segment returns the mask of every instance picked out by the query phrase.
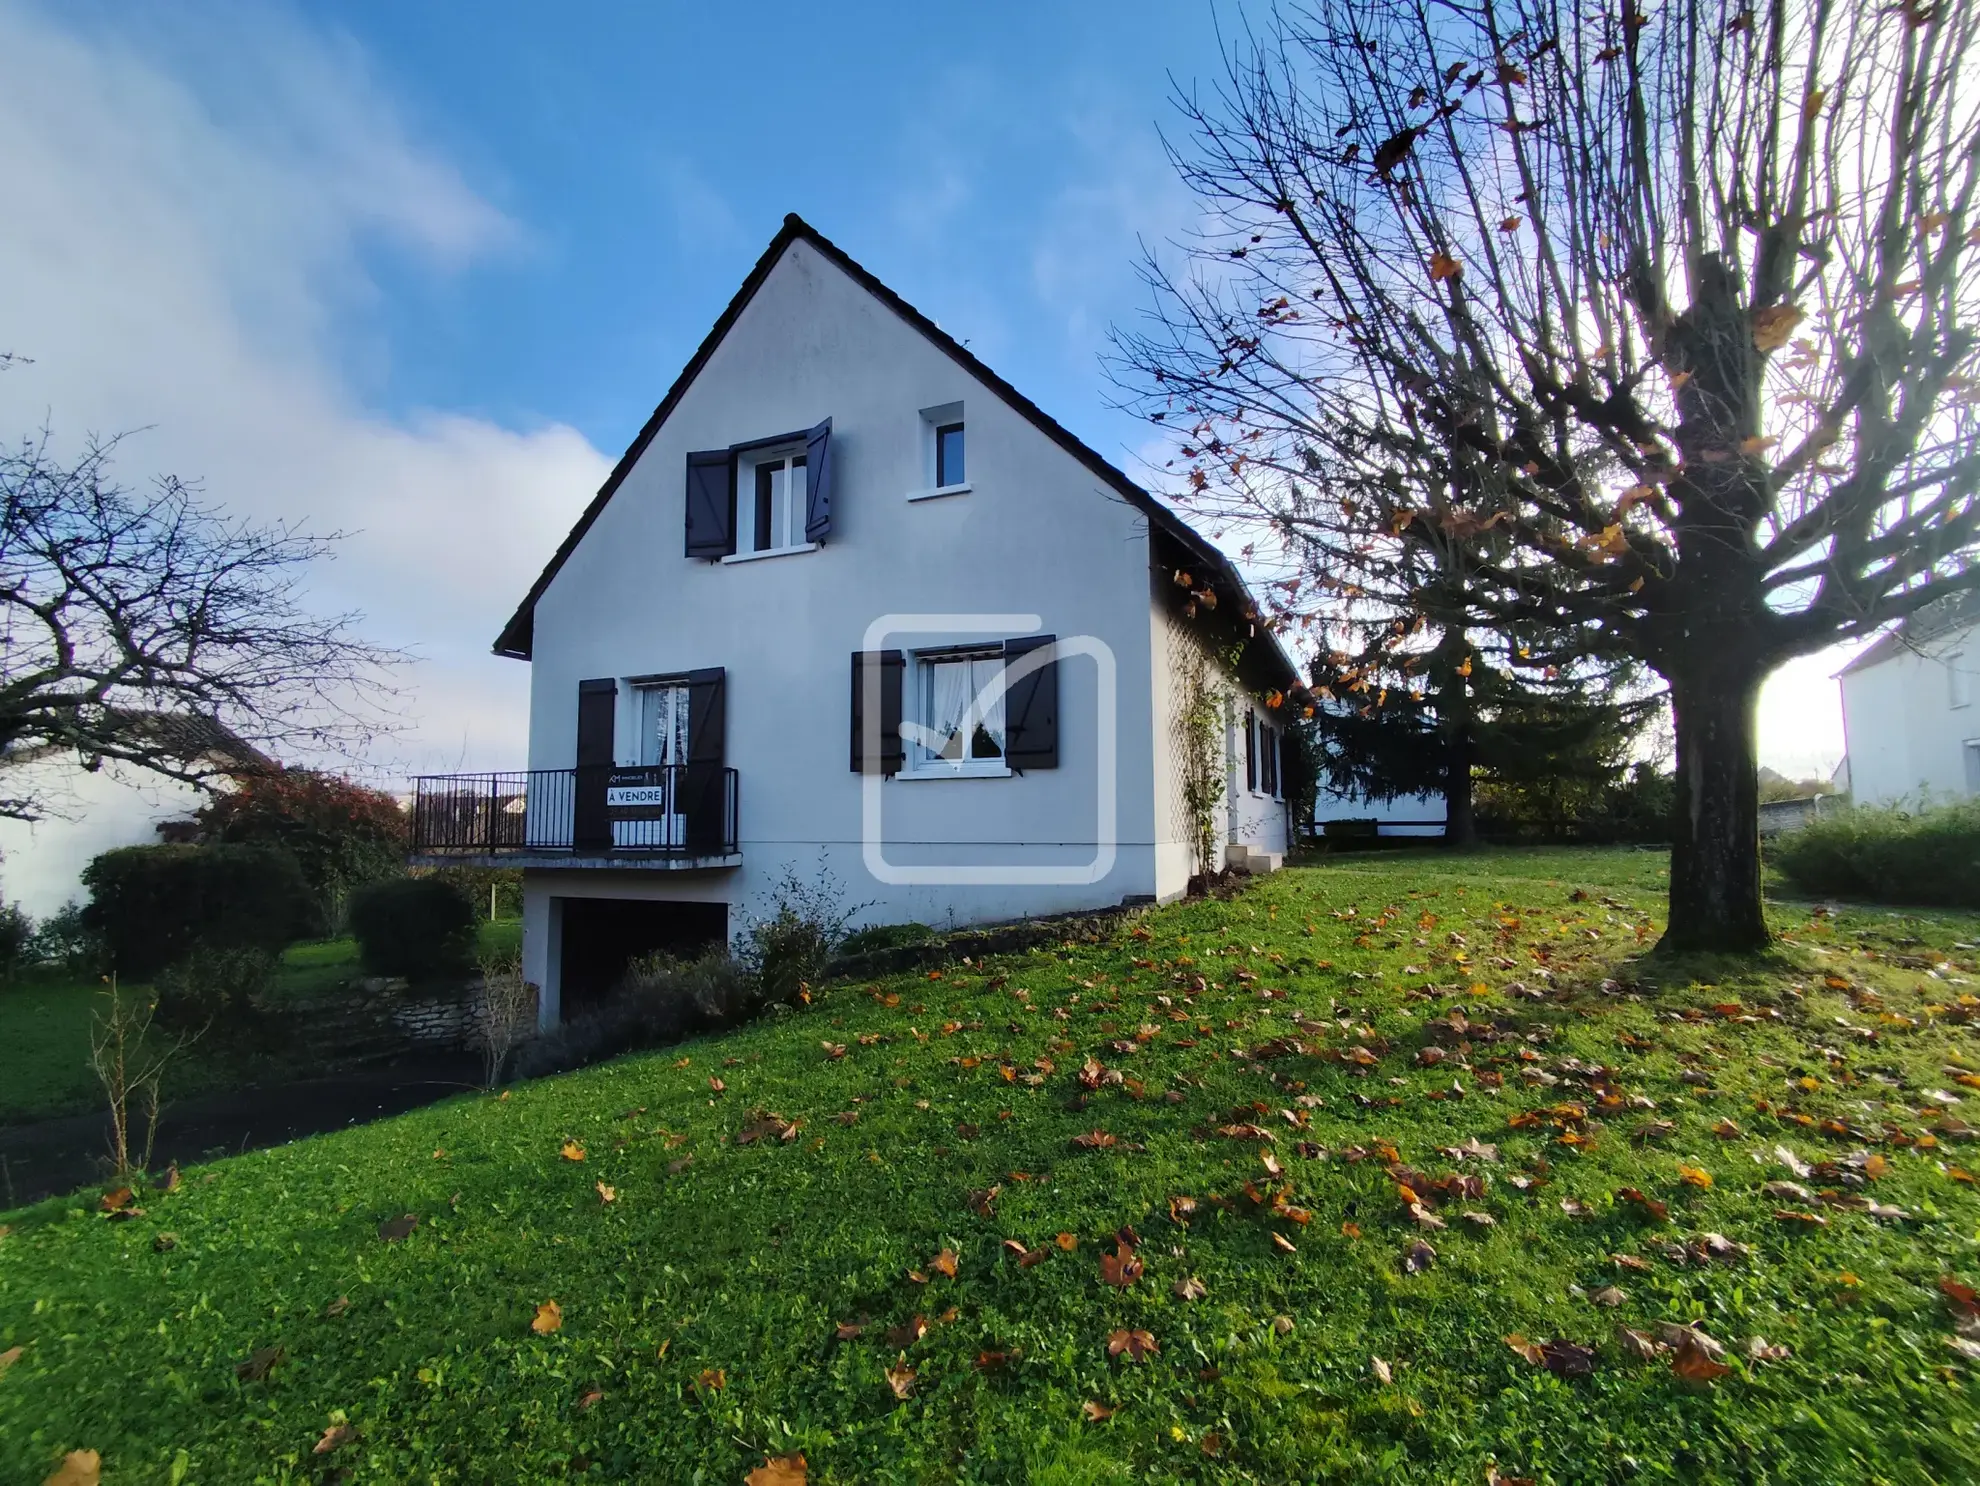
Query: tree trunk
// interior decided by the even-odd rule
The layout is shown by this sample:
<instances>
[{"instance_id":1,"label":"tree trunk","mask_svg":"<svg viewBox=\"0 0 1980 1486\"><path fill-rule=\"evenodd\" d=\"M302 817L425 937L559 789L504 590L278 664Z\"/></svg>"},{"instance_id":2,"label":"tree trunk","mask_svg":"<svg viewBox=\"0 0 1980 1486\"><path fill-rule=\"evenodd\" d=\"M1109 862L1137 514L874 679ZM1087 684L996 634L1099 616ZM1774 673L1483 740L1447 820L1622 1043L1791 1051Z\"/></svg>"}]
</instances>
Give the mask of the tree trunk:
<instances>
[{"instance_id":1,"label":"tree trunk","mask_svg":"<svg viewBox=\"0 0 1980 1486\"><path fill-rule=\"evenodd\" d=\"M1471 702L1467 679L1457 671L1457 665L1468 653L1468 645L1461 631L1454 631L1444 665L1437 703L1438 722L1444 746L1444 791L1447 815L1442 844L1452 848L1468 848L1476 845L1472 770L1474 753L1471 724Z\"/></svg>"},{"instance_id":2,"label":"tree trunk","mask_svg":"<svg viewBox=\"0 0 1980 1486\"><path fill-rule=\"evenodd\" d=\"M1676 737L1676 796L1673 814L1668 924L1661 947L1677 950L1743 953L1764 949L1770 941L1762 909L1755 712L1761 677L1757 669L1714 665L1710 656L1696 668L1670 677Z\"/></svg>"}]
</instances>

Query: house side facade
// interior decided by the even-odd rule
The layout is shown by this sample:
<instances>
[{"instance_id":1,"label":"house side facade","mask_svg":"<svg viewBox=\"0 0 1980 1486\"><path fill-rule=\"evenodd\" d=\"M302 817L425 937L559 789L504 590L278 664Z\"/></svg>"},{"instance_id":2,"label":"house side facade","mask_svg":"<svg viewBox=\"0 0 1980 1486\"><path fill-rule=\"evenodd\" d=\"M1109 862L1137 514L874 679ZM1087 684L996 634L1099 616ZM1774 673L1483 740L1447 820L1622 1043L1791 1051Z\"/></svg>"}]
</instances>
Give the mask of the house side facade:
<instances>
[{"instance_id":1,"label":"house side facade","mask_svg":"<svg viewBox=\"0 0 1980 1486\"><path fill-rule=\"evenodd\" d=\"M1174 809L1159 686L1176 602L1157 585L1158 545L1175 543L1174 522L1132 500L1059 430L880 295L827 245L787 228L740 301L505 634L504 647L532 664L528 781L493 799L536 832L542 790L580 781L573 849L511 853L524 867L525 975L542 988L545 1021L567 1014L608 975L600 954L728 939L768 912L782 884L830 881L861 923L965 924L1180 896L1194 867ZM1268 855L1284 853L1284 804L1257 781L1267 734L1254 722L1251 788L1239 773L1226 828ZM728 548L710 556L706 533L721 490L732 493ZM586 805L586 769L610 778L611 811ZM698 773L714 792L701 818L678 798ZM1026 669L1025 655L1042 645L1051 665ZM818 472L830 468L822 527Z\"/></svg>"},{"instance_id":2,"label":"house side facade","mask_svg":"<svg viewBox=\"0 0 1980 1486\"><path fill-rule=\"evenodd\" d=\"M1942 616L1939 623L1915 623L1905 631L1884 637L1840 673L1849 789L1854 801L1873 805L1980 794L1980 625L1963 616Z\"/></svg>"}]
</instances>

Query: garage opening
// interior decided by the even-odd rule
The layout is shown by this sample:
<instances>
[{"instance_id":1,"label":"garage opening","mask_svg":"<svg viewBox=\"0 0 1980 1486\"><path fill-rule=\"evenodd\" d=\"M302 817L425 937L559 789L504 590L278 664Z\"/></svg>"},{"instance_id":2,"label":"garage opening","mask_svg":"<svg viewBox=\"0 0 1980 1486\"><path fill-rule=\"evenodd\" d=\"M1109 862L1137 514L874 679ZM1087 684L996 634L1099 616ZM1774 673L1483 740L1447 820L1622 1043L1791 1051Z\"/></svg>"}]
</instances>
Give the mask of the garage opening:
<instances>
[{"instance_id":1,"label":"garage opening","mask_svg":"<svg viewBox=\"0 0 1980 1486\"><path fill-rule=\"evenodd\" d=\"M632 960L659 950L689 958L728 939L727 907L725 903L578 898L562 899L561 1004L565 1021L582 1015L610 996Z\"/></svg>"}]
</instances>

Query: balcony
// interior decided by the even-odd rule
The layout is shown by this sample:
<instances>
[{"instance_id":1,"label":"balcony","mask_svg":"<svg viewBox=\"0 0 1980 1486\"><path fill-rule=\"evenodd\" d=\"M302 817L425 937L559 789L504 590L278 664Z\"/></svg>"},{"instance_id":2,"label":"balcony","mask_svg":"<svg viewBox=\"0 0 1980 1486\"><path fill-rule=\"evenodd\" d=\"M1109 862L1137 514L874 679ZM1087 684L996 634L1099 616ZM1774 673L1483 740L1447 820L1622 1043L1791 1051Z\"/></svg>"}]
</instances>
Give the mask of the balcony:
<instances>
[{"instance_id":1,"label":"balcony","mask_svg":"<svg viewBox=\"0 0 1980 1486\"><path fill-rule=\"evenodd\" d=\"M739 865L737 770L704 765L652 767L585 766L569 769L416 777L409 860L416 866L582 867L686 870Z\"/></svg>"}]
</instances>

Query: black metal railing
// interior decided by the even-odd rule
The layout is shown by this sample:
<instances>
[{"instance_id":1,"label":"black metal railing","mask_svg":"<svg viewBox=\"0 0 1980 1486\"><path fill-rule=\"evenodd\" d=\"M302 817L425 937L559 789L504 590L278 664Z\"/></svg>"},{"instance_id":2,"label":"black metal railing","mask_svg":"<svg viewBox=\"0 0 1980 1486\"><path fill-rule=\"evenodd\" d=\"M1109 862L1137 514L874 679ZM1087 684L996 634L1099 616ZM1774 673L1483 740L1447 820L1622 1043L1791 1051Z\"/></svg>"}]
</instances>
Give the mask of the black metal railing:
<instances>
[{"instance_id":1,"label":"black metal railing","mask_svg":"<svg viewBox=\"0 0 1980 1486\"><path fill-rule=\"evenodd\" d=\"M737 850L738 786L736 769L692 764L680 766L581 766L573 769L425 776L415 778L411 848L414 855L473 855L555 853L693 857L733 854Z\"/></svg>"}]
</instances>

